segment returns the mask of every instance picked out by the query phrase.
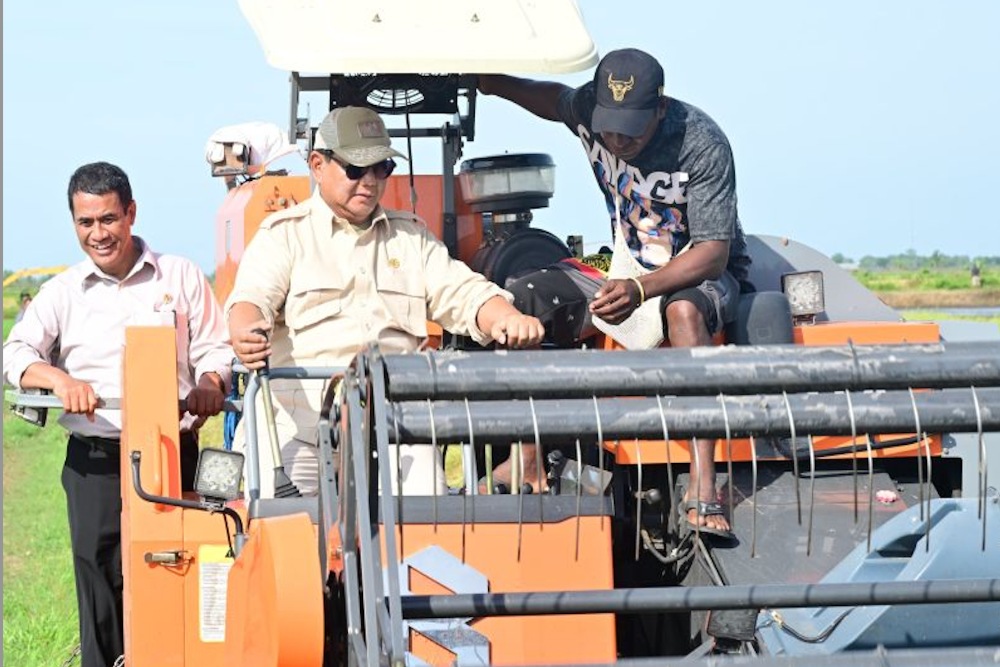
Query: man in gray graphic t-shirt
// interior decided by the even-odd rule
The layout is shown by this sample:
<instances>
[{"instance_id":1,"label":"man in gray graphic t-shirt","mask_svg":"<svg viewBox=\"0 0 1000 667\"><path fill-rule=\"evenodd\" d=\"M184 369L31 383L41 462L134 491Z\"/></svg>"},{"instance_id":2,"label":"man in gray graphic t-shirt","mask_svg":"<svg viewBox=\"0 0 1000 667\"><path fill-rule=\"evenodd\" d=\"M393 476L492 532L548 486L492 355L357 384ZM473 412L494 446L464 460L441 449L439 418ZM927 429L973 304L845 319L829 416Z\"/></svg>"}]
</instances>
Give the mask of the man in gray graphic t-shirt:
<instances>
[{"instance_id":1,"label":"man in gray graphic t-shirt","mask_svg":"<svg viewBox=\"0 0 1000 667\"><path fill-rule=\"evenodd\" d=\"M610 279L596 278L571 260L524 277L506 286L520 310L538 316L559 345L574 345L592 334L591 316L613 325L626 321L644 301L661 296L663 332L672 347L711 345L713 336L735 317L739 293L754 290L747 280L750 259L737 213L735 170L729 142L717 124L698 108L663 94L663 68L650 54L634 49L613 50L600 61L592 81L574 90L560 83L491 75L479 76L479 91L508 99L543 119L563 122L580 140L606 201L613 235L621 234L633 259L641 267L636 278ZM697 465L692 465L691 484L698 494L688 491L681 508L689 526L728 537L729 525L715 487L714 441L696 440L691 442Z\"/></svg>"}]
</instances>

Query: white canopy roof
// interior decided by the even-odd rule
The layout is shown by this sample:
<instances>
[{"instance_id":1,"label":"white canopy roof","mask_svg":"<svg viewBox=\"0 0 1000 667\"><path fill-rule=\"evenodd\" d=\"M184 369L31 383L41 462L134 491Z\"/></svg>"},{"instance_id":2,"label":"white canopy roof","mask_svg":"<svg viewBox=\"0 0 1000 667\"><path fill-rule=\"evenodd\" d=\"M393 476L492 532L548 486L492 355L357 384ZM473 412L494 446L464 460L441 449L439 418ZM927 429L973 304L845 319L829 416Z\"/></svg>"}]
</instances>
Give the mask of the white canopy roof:
<instances>
[{"instance_id":1,"label":"white canopy roof","mask_svg":"<svg viewBox=\"0 0 1000 667\"><path fill-rule=\"evenodd\" d=\"M304 73L373 74L412 73L430 74L523 73L567 73L592 67L597 61L597 51L574 0L239 0L240 7L259 39L269 63L276 68Z\"/></svg>"}]
</instances>

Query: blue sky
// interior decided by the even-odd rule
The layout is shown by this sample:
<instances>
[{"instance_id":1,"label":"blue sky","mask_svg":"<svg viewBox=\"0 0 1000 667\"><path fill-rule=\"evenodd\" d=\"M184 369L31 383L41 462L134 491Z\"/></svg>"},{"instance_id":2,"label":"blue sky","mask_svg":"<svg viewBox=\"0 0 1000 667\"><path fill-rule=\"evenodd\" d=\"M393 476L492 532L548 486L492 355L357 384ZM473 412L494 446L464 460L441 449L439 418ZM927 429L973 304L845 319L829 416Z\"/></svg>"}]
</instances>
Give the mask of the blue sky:
<instances>
[{"instance_id":1,"label":"blue sky","mask_svg":"<svg viewBox=\"0 0 1000 667\"><path fill-rule=\"evenodd\" d=\"M845 1L673 2L616 3L581 0L581 9L600 52L631 45L654 53L666 67L667 93L699 106L716 119L730 138L736 160L740 214L746 232L792 237L829 254L839 252L851 258L907 252L982 255L1000 255L1000 218L994 196L1000 189L1000 1L962 0L947 4L920 0ZM154 2L32 2L3 2L3 267L9 269L75 262L83 257L71 228L65 193L68 176L82 163L98 160L117 162L130 174L139 208L136 231L160 251L188 255L210 273L213 269L213 219L225 193L221 182L209 176L202 149L209 134L223 125L254 120L288 123L287 74L269 67L235 0ZM580 232L592 248L609 238L604 208L576 138L562 126L537 119L499 99L480 98L476 140L465 147L465 158L523 150L549 152L557 164L556 195L550 208L536 212L535 224L560 236ZM418 147L416 170L433 171L438 147ZM588 71L559 78L573 86L590 78Z\"/></svg>"}]
</instances>

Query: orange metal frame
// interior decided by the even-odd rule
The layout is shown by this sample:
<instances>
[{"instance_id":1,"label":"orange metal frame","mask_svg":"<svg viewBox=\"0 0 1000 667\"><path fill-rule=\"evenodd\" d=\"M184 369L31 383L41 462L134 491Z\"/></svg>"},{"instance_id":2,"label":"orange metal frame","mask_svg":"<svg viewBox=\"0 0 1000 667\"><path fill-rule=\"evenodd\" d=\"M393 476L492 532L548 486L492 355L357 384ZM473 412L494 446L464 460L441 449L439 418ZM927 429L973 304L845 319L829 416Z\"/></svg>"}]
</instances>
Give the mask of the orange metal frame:
<instances>
[{"instance_id":1,"label":"orange metal frame","mask_svg":"<svg viewBox=\"0 0 1000 667\"><path fill-rule=\"evenodd\" d=\"M316 543L316 533L305 515L253 522L245 550L227 577L211 576L232 561L223 556L229 549L223 517L202 511L147 502L134 493L130 452L141 452L141 474L144 490L154 495L181 499L175 337L172 327L128 327L123 367L122 492L122 562L124 581L124 618L126 663L132 667L181 667L217 665L321 665L323 644L322 584L316 551L301 546ZM176 565L148 562L146 557L160 553L178 553ZM241 502L231 505L246 517Z\"/></svg>"},{"instance_id":2,"label":"orange metal frame","mask_svg":"<svg viewBox=\"0 0 1000 667\"><path fill-rule=\"evenodd\" d=\"M401 561L432 545L443 548L458 561L479 571L489 581L489 592L498 593L593 590L610 590L614 588L610 518L605 516L586 516L541 524L526 522L522 525L489 523L465 524L403 524L401 542L405 551L398 553ZM493 617L471 620L470 626L487 637L489 644L489 663L495 665L611 663L616 657L614 614L585 614L581 615L547 615L528 617ZM456 657L453 653L419 633L410 632L410 652L432 665L451 665ZM430 595L455 592L417 570L409 569L407 587L415 595Z\"/></svg>"}]
</instances>

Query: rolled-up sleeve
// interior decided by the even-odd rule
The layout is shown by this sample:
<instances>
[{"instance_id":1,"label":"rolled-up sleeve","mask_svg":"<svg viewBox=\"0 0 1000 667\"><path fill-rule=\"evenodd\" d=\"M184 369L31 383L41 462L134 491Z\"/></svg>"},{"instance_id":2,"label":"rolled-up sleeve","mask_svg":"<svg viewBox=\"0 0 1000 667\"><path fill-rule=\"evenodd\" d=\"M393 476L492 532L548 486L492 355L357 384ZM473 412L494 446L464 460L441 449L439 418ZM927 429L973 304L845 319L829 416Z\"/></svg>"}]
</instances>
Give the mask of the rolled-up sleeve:
<instances>
[{"instance_id":1,"label":"rolled-up sleeve","mask_svg":"<svg viewBox=\"0 0 1000 667\"><path fill-rule=\"evenodd\" d=\"M233 289L225 303L225 312L227 319L230 311L235 304L241 302L249 303L257 307L272 327L283 306L289 289L291 272L291 253L288 236L290 224L280 222L272 226L265 221L246 248L240 260Z\"/></svg>"},{"instance_id":2,"label":"rolled-up sleeve","mask_svg":"<svg viewBox=\"0 0 1000 667\"><path fill-rule=\"evenodd\" d=\"M228 390L231 386L231 366L234 356L231 345L227 342L228 336L221 309L203 273L195 268L195 278L189 282L193 288L188 296L191 315L189 324L190 330L189 362L193 370L195 383L206 373L211 372L217 373L223 381Z\"/></svg>"},{"instance_id":3,"label":"rolled-up sleeve","mask_svg":"<svg viewBox=\"0 0 1000 667\"><path fill-rule=\"evenodd\" d=\"M479 310L491 298L499 296L512 304L513 295L474 271L461 261L451 258L445 246L426 229L422 229L423 260L426 279L429 317L451 332L470 336L481 346L493 341L489 334L480 330L476 321Z\"/></svg>"},{"instance_id":4,"label":"rolled-up sleeve","mask_svg":"<svg viewBox=\"0 0 1000 667\"><path fill-rule=\"evenodd\" d=\"M21 378L29 366L37 362L50 363L52 352L56 345L59 337L59 327L56 308L51 295L42 289L26 310L22 318L12 329L3 347L3 369L5 380L21 391Z\"/></svg>"}]
</instances>

